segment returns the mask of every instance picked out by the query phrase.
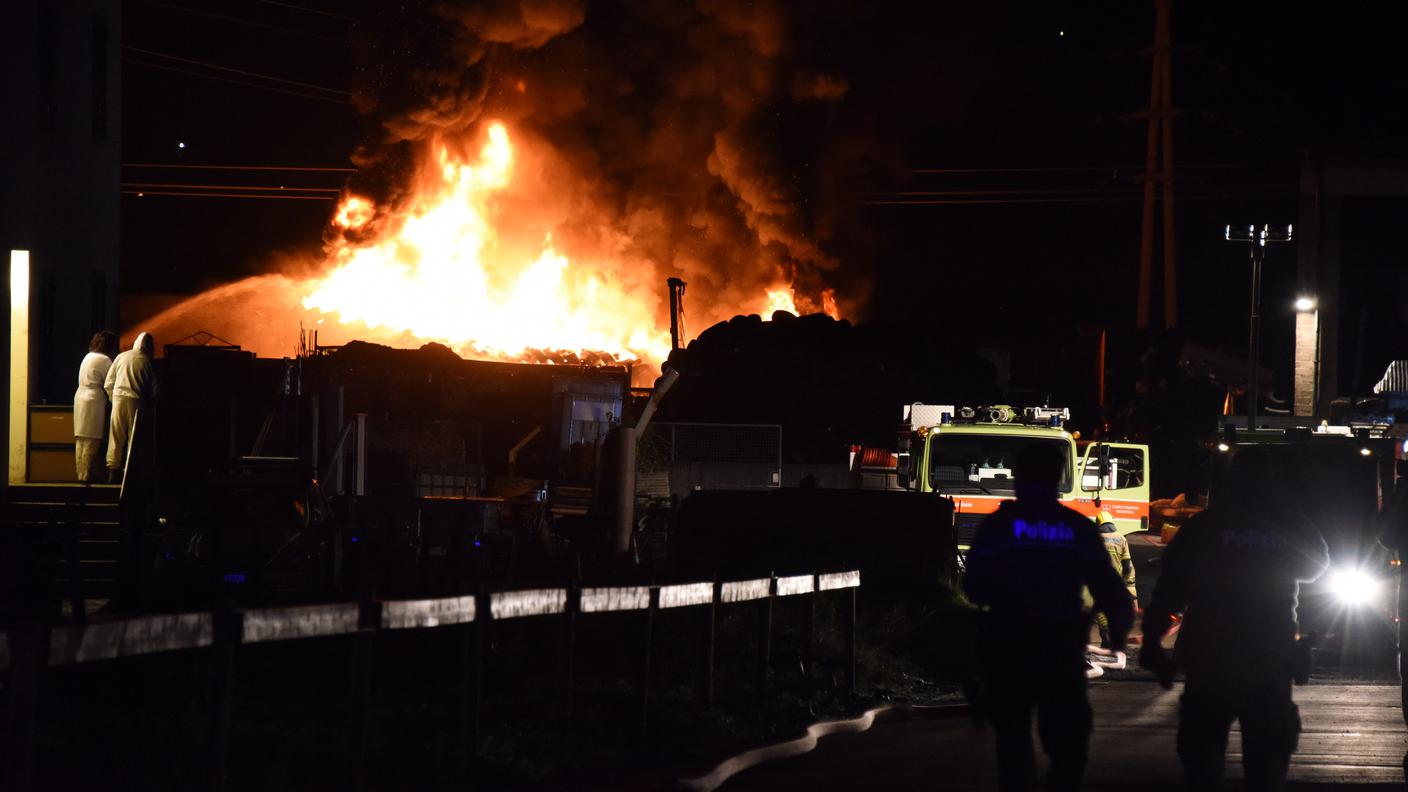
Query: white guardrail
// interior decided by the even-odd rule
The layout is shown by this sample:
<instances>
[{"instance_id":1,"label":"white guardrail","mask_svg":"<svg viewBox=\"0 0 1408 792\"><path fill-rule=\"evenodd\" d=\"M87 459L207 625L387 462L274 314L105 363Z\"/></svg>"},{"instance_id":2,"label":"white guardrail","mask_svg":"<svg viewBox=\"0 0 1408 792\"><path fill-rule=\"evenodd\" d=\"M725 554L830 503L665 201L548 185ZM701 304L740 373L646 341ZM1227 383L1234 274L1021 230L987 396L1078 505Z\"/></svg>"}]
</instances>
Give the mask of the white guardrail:
<instances>
[{"instance_id":1,"label":"white guardrail","mask_svg":"<svg viewBox=\"0 0 1408 792\"><path fill-rule=\"evenodd\" d=\"M475 595L443 598L379 601L380 618L374 626L365 625L362 606L356 602L243 610L238 612L242 627L238 643L246 644L352 634L371 629L417 629L472 623L480 616ZM123 620L54 627L49 631L48 665L54 666L209 647L214 641L214 614L206 612L147 616ZM644 586L581 588L576 611L582 614L676 608L716 604L727 604L860 587L859 571L733 581ZM488 617L493 620L565 614L572 599L567 588L550 588L488 593ZM0 672L8 669L10 661L10 635L0 632Z\"/></svg>"},{"instance_id":2,"label":"white guardrail","mask_svg":"<svg viewBox=\"0 0 1408 792\"><path fill-rule=\"evenodd\" d=\"M652 627L657 611L708 606L702 632L698 701L706 706L713 702L717 606L757 601L760 629L754 651L761 690L770 678L774 598L806 596L802 634L804 666L811 670L816 639L816 598L825 592L846 591L850 598L841 611L845 633L845 676L852 690L856 679L856 592L861 582L858 571L732 581L619 587L547 588L417 600L383 600L197 613L152 615L127 619L56 626L32 625L0 635L0 672L7 672L6 696L10 723L21 726L1 744L0 786L23 792L33 789L35 731L41 693L40 680L46 668L170 652L204 649L211 657L211 693L208 703L208 789L228 792L236 655L240 645L349 635L353 684L349 692L348 747L341 766L351 787L362 780L372 727L373 644L377 631L463 626L469 628L461 645L461 679L446 681L460 713L458 741L475 753L479 744L480 716L491 644L486 638L491 622L532 617L564 617L566 640L560 693L564 728L572 719L574 688L573 658L577 614L638 611L644 640L629 649L641 653L636 682L638 731L646 732L651 706Z\"/></svg>"}]
</instances>

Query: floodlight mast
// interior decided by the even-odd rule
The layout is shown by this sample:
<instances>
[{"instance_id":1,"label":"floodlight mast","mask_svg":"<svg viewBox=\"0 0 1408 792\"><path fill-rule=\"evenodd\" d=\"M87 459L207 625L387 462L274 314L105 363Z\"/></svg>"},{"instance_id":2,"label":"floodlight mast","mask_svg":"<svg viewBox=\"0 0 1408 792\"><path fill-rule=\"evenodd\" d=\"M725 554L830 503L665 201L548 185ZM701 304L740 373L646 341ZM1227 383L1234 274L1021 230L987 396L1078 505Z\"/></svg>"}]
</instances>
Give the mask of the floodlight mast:
<instances>
[{"instance_id":1,"label":"floodlight mast","mask_svg":"<svg viewBox=\"0 0 1408 792\"><path fill-rule=\"evenodd\" d=\"M1254 225L1234 226L1229 224L1225 228L1225 241L1250 243L1252 274L1251 305L1249 323L1249 346L1247 392L1247 429L1255 429L1259 398L1259 311L1261 284L1261 275L1265 246L1269 242L1290 242L1293 235L1293 225L1272 227L1266 223L1259 228Z\"/></svg>"}]
</instances>

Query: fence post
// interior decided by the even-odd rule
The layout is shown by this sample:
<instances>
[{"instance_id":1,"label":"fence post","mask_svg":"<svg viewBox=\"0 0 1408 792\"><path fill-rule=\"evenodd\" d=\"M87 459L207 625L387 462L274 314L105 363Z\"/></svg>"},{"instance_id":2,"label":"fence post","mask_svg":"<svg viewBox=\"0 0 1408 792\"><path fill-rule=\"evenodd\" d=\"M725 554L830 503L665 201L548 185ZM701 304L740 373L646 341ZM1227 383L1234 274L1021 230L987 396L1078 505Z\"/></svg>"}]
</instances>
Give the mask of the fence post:
<instances>
[{"instance_id":1,"label":"fence post","mask_svg":"<svg viewBox=\"0 0 1408 792\"><path fill-rule=\"evenodd\" d=\"M804 610L803 639L804 643L803 652L803 666L804 672L809 679L815 675L816 615L816 602L819 579L817 575L812 574L812 591L805 595Z\"/></svg>"},{"instance_id":2,"label":"fence post","mask_svg":"<svg viewBox=\"0 0 1408 792\"><path fill-rule=\"evenodd\" d=\"M564 611L564 664L563 713L564 735L570 737L574 706L575 664L575 638L576 616L580 607L581 591L578 586L574 585L567 589L567 599Z\"/></svg>"},{"instance_id":3,"label":"fence post","mask_svg":"<svg viewBox=\"0 0 1408 792\"><path fill-rule=\"evenodd\" d=\"M476 595L475 619L464 626L461 645L462 673L460 688L459 732L463 769L467 771L476 755L479 742L482 699L482 687L490 614L488 594L481 590Z\"/></svg>"},{"instance_id":4,"label":"fence post","mask_svg":"<svg viewBox=\"0 0 1408 792\"><path fill-rule=\"evenodd\" d=\"M231 732L234 663L236 650L242 639L244 617L243 612L221 608L213 613L212 636L211 698L209 716L210 785L213 792L224 792L228 787L228 748Z\"/></svg>"},{"instance_id":5,"label":"fence post","mask_svg":"<svg viewBox=\"0 0 1408 792\"><path fill-rule=\"evenodd\" d=\"M718 604L721 598L722 584L715 580L713 587L713 595L709 604L704 610L705 622L703 660L700 682L700 701L705 706L711 706L714 701L716 634Z\"/></svg>"},{"instance_id":6,"label":"fence post","mask_svg":"<svg viewBox=\"0 0 1408 792\"><path fill-rule=\"evenodd\" d=\"M857 605L857 588L851 587L846 590L847 601L844 607L845 613L845 626L846 676L848 692L855 692L857 685L856 649Z\"/></svg>"},{"instance_id":7,"label":"fence post","mask_svg":"<svg viewBox=\"0 0 1408 792\"><path fill-rule=\"evenodd\" d=\"M370 599L363 599L359 604L359 630L354 636L352 701L353 715L351 722L354 733L349 735L348 746L349 752L347 768L353 774L349 786L356 791L365 788L366 767L374 715L372 703L375 638L381 624L381 603Z\"/></svg>"},{"instance_id":8,"label":"fence post","mask_svg":"<svg viewBox=\"0 0 1408 792\"><path fill-rule=\"evenodd\" d=\"M659 600L659 588L651 586L649 596L649 604L644 613L644 634L643 655L640 673L640 700L639 727L641 735L647 734L649 722L649 715L652 651L652 636L654 619Z\"/></svg>"},{"instance_id":9,"label":"fence post","mask_svg":"<svg viewBox=\"0 0 1408 792\"><path fill-rule=\"evenodd\" d=\"M8 712L6 736L5 767L0 769L0 778L8 778L6 788L18 792L28 792L33 784L35 738L40 677L48 661L50 642L50 629L41 623L19 624L9 632L10 670L7 708Z\"/></svg>"},{"instance_id":10,"label":"fence post","mask_svg":"<svg viewBox=\"0 0 1408 792\"><path fill-rule=\"evenodd\" d=\"M773 601L776 590L776 578L770 575L769 579L767 596L762 598L759 643L759 684L760 688L766 690L770 684L771 672L771 646L773 611Z\"/></svg>"}]
</instances>

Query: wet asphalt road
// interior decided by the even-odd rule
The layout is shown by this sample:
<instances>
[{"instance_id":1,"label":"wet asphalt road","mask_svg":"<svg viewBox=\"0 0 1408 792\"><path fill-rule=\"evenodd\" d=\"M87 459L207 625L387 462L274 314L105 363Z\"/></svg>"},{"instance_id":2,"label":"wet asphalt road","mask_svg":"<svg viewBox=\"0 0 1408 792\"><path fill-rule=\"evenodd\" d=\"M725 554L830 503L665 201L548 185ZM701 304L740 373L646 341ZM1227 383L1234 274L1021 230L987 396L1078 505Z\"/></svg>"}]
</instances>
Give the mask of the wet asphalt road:
<instances>
[{"instance_id":1,"label":"wet asphalt road","mask_svg":"<svg viewBox=\"0 0 1408 792\"><path fill-rule=\"evenodd\" d=\"M831 790L989 790L997 788L991 730L977 730L967 717L922 720L893 720L880 723L866 733L825 737L813 753L762 765L742 773L720 788L725 792L788 789ZM1403 789L1402 759L1408 743L1396 684L1321 681L1294 690L1305 727L1290 775L1292 789ZM1168 692L1142 677L1092 681L1090 691L1096 718L1086 787L1093 790L1181 789L1181 774L1174 748L1179 686ZM1240 778L1240 740L1234 727L1228 758L1228 778Z\"/></svg>"}]
</instances>

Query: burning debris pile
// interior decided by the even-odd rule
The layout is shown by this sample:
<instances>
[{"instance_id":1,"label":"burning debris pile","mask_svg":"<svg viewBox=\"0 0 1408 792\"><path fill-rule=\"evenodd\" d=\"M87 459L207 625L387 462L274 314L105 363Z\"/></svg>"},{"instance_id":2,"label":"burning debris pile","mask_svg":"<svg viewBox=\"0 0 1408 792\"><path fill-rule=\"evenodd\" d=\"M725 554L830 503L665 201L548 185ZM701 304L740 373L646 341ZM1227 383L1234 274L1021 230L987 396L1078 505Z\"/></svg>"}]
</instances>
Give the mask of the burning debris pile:
<instances>
[{"instance_id":1,"label":"burning debris pile","mask_svg":"<svg viewBox=\"0 0 1408 792\"><path fill-rule=\"evenodd\" d=\"M578 0L374 4L358 31L360 63L354 97L375 131L353 157L358 169L331 215L321 256L300 256L280 273L253 278L197 296L146 323L159 337L178 337L204 328L265 354L287 354L301 325L317 329L325 345L360 339L401 346L440 341L466 357L526 361L641 362L656 370L670 349L663 281L674 276L689 282L691 321L701 328L737 314L824 313L839 319L844 307L828 280L838 263L825 249L836 212L814 200L845 157L820 146L782 150L797 129L836 122L829 108L850 89L845 78L810 64L802 51L808 26L782 3L605 3L588 8Z\"/></svg>"}]
</instances>

